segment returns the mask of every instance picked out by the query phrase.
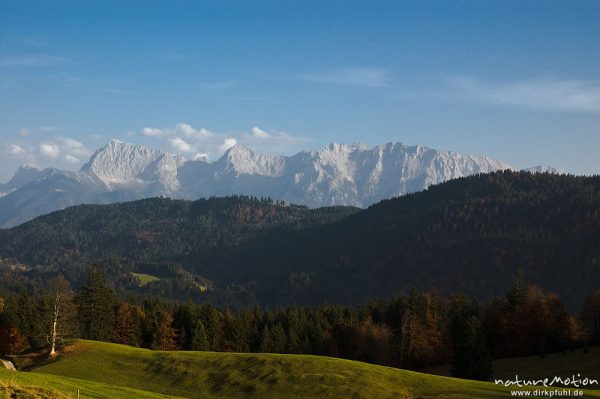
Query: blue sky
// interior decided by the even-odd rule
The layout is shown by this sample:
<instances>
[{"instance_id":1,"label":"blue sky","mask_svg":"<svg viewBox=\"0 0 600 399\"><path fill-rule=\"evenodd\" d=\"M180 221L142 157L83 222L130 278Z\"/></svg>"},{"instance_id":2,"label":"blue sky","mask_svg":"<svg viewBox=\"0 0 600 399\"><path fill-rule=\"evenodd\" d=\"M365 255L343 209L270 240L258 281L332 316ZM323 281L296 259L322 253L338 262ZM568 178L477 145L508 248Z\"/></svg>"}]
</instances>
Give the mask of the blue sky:
<instances>
[{"instance_id":1,"label":"blue sky","mask_svg":"<svg viewBox=\"0 0 600 399\"><path fill-rule=\"evenodd\" d=\"M600 2L592 1L204 1L0 1L0 181L6 181L23 161L31 161L44 166L78 169L94 150L114 138L177 152L189 158L205 152L213 160L236 141L262 152L290 154L302 149L317 149L331 142L379 144L394 141L492 157L523 167L546 163L573 173L600 174Z\"/></svg>"}]
</instances>

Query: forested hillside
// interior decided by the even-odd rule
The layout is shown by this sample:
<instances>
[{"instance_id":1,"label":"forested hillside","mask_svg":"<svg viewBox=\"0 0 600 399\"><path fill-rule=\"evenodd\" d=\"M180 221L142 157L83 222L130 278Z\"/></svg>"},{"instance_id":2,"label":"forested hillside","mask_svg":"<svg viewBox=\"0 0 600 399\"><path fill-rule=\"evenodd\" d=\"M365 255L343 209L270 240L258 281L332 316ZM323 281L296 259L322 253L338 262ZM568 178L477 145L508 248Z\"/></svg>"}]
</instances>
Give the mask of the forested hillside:
<instances>
[{"instance_id":1,"label":"forested hillside","mask_svg":"<svg viewBox=\"0 0 600 399\"><path fill-rule=\"evenodd\" d=\"M453 180L430 188L426 191L384 201L337 223L315 227L311 231L291 232L287 235L264 234L246 242L234 252L214 257L214 262L224 261L216 268L220 281L244 281L255 280L262 283L258 301L272 301L277 293L277 302L320 303L324 302L361 303L375 296L387 297L399 291L408 292L411 288L438 289L445 294L462 290L483 300L499 295L519 268L524 270L528 280L556 293L572 308L580 306L584 297L598 287L600 280L600 177L580 177L505 171Z\"/></svg>"},{"instance_id":2,"label":"forested hillside","mask_svg":"<svg viewBox=\"0 0 600 399\"><path fill-rule=\"evenodd\" d=\"M268 305L340 303L361 304L374 297L387 297L414 287L426 290L437 289L443 294L462 290L482 300L501 295L518 269L523 269L527 280L557 293L570 309L578 309L585 296L597 289L600 279L600 178L506 171L458 179L434 186L425 191L381 202L365 210L340 207L313 210L242 197L202 200L193 202L156 199L104 206L79 206L54 213L0 233L0 256L5 259L4 273L10 273L15 279L62 272L76 284L81 280L81 271L92 262L102 262L117 288L172 297L219 301L237 306L256 304ZM159 277L142 285L131 272Z\"/></svg>"}]
</instances>

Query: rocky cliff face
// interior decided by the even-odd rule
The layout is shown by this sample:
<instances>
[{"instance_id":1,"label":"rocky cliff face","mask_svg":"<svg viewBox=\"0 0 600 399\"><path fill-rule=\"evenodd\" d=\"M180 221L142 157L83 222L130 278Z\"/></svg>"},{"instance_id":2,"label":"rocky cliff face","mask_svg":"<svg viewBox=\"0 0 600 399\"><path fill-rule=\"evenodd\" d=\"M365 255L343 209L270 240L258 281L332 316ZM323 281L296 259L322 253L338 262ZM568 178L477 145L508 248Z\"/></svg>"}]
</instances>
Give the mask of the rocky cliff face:
<instances>
[{"instance_id":1,"label":"rocky cliff face","mask_svg":"<svg viewBox=\"0 0 600 399\"><path fill-rule=\"evenodd\" d=\"M471 156L419 146L408 146L401 143L390 143L373 147L361 144L330 144L320 151L304 151L292 156L278 156L258 154L248 148L238 145L232 147L219 159L212 163L204 158L188 161L179 156L141 146L113 140L106 146L98 150L78 172L69 172L52 169L40 170L28 165L22 166L10 182L0 187L0 225L10 227L42 214L80 203L104 203L156 196L195 199L201 197L240 194L260 196L316 207L330 205L351 205L365 207L382 199L422 190L433 184L468 175L504 169L514 169L511 165L484 157Z\"/></svg>"}]
</instances>

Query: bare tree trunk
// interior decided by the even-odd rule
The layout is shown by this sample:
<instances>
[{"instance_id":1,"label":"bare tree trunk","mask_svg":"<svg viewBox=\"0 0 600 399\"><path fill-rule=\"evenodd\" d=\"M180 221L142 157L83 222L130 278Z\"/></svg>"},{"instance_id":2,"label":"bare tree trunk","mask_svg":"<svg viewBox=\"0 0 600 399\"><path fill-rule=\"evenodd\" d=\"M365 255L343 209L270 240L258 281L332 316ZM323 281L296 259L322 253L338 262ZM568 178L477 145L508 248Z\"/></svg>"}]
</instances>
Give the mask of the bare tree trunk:
<instances>
[{"instance_id":1,"label":"bare tree trunk","mask_svg":"<svg viewBox=\"0 0 600 399\"><path fill-rule=\"evenodd\" d=\"M51 347L50 356L54 358L57 354L56 350L57 332L57 326L59 314L59 308L60 296L58 293L55 297L54 310L54 314L51 335Z\"/></svg>"}]
</instances>

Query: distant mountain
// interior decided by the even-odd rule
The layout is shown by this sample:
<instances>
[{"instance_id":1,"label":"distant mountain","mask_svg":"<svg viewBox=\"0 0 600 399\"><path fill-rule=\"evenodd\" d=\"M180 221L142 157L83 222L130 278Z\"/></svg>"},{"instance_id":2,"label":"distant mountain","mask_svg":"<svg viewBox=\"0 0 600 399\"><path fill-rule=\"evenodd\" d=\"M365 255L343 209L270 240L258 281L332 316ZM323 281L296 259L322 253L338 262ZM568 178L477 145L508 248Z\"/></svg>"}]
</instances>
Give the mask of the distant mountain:
<instances>
[{"instance_id":1,"label":"distant mountain","mask_svg":"<svg viewBox=\"0 0 600 399\"><path fill-rule=\"evenodd\" d=\"M551 166L545 165L540 165L525 169L523 170L529 172L534 173L547 173L560 174L565 172Z\"/></svg>"},{"instance_id":2,"label":"distant mountain","mask_svg":"<svg viewBox=\"0 0 600 399\"><path fill-rule=\"evenodd\" d=\"M138 189L143 191L147 191L148 195L163 194L175 194L180 187L177 177L177 171L185 162L185 158L166 153L162 151L152 150L146 147L113 140L106 146L93 154L89 162L82 167L81 172L95 176L105 184L107 190L113 191Z\"/></svg>"},{"instance_id":3,"label":"distant mountain","mask_svg":"<svg viewBox=\"0 0 600 399\"><path fill-rule=\"evenodd\" d=\"M39 170L29 164L21 167L10 182L0 187L0 227L11 227L43 214L77 204L87 203L98 204L160 196L189 199L240 194L271 198L314 207L333 205L348 205L365 207L384 199L422 190L433 184L469 175L514 168L509 164L484 157L471 156L419 146L409 146L399 143L390 143L376 146L332 144L319 151L304 151L292 156L277 156L257 154L248 148L238 145L231 147L218 161L210 162L205 158L188 161L179 156L141 146L113 140L95 153L78 172L70 172L53 169Z\"/></svg>"},{"instance_id":4,"label":"distant mountain","mask_svg":"<svg viewBox=\"0 0 600 399\"><path fill-rule=\"evenodd\" d=\"M194 201L155 198L120 204L102 205L84 205L49 214L8 230L0 230L0 274L3 259L12 264L21 262L31 271L23 273L62 273L74 281L80 279L91 262L100 262L106 267L115 285L125 290L183 299L209 300L234 306L340 303L359 304L376 297L386 297L415 288L427 290L438 289L442 294L463 291L483 300L504 294L518 269L523 268L527 281L557 293L572 310L577 310L586 296L598 288L600 273L600 178L504 171L461 178L432 186L424 191L384 201L363 210L347 207L327 207L312 209L240 197L216 198ZM140 287L132 280L131 271L159 276L162 282ZM194 284L201 284L210 289L200 292ZM7 285L17 277L3 277Z\"/></svg>"},{"instance_id":5,"label":"distant mountain","mask_svg":"<svg viewBox=\"0 0 600 399\"><path fill-rule=\"evenodd\" d=\"M0 184L0 197L5 196L13 192L40 177L43 173L41 170L37 169L34 165L29 163L25 163L20 166L16 173L13 177L8 183L4 184Z\"/></svg>"}]
</instances>

